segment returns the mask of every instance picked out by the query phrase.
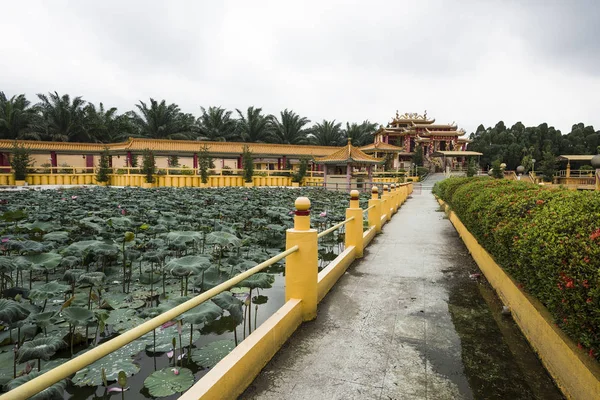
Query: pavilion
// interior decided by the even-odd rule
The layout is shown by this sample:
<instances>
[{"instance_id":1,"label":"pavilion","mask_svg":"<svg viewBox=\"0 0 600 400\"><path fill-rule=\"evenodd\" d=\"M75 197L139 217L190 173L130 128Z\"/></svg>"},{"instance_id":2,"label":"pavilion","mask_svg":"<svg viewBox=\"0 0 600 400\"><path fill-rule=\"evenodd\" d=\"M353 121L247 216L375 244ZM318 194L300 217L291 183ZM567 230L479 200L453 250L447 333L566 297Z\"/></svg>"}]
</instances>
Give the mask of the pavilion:
<instances>
[{"instance_id":1,"label":"pavilion","mask_svg":"<svg viewBox=\"0 0 600 400\"><path fill-rule=\"evenodd\" d=\"M386 161L382 158L372 157L351 144L351 139L348 139L348 144L335 152L329 155L315 159L315 163L319 165L323 165L323 184L325 188L329 184L341 185L349 190L353 188L361 188L364 182L362 178L357 176L353 176L354 167L365 168L367 173L367 182L372 182L372 166L381 164Z\"/></svg>"}]
</instances>

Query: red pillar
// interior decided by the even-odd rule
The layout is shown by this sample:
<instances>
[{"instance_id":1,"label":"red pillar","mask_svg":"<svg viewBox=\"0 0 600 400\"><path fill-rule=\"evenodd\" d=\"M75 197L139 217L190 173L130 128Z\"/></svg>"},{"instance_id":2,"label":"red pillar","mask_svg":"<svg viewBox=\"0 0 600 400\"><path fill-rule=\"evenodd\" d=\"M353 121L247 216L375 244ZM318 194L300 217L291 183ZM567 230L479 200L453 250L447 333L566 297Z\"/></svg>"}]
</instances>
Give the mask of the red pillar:
<instances>
[{"instance_id":1,"label":"red pillar","mask_svg":"<svg viewBox=\"0 0 600 400\"><path fill-rule=\"evenodd\" d=\"M282 159L282 167L283 169L287 169L287 163L286 156L283 156Z\"/></svg>"},{"instance_id":2,"label":"red pillar","mask_svg":"<svg viewBox=\"0 0 600 400\"><path fill-rule=\"evenodd\" d=\"M127 154L126 158L127 162L127 166L130 167L132 166L132 155L131 151L128 151Z\"/></svg>"},{"instance_id":3,"label":"red pillar","mask_svg":"<svg viewBox=\"0 0 600 400\"><path fill-rule=\"evenodd\" d=\"M193 158L193 168L194 170L198 169L198 157L197 153L194 153Z\"/></svg>"},{"instance_id":4,"label":"red pillar","mask_svg":"<svg viewBox=\"0 0 600 400\"><path fill-rule=\"evenodd\" d=\"M281 170L281 158L278 158L277 161L277 170Z\"/></svg>"},{"instance_id":5,"label":"red pillar","mask_svg":"<svg viewBox=\"0 0 600 400\"><path fill-rule=\"evenodd\" d=\"M55 167L54 168L58 166L57 163L57 156L56 152L52 151L50 154L51 162L51 167ZM55 173L58 171L54 170L51 170L51 173Z\"/></svg>"},{"instance_id":6,"label":"red pillar","mask_svg":"<svg viewBox=\"0 0 600 400\"><path fill-rule=\"evenodd\" d=\"M242 169L242 156L240 156L242 155L238 156L237 161L237 169Z\"/></svg>"}]
</instances>

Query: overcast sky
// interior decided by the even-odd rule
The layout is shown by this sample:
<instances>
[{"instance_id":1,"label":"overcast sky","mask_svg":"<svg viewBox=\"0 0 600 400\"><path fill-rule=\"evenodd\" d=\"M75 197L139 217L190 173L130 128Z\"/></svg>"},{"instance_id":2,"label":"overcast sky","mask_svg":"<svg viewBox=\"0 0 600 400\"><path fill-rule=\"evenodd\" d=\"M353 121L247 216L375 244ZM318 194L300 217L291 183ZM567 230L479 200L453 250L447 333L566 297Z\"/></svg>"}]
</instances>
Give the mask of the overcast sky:
<instances>
[{"instance_id":1,"label":"overcast sky","mask_svg":"<svg viewBox=\"0 0 600 400\"><path fill-rule=\"evenodd\" d=\"M585 122L600 130L600 0L528 1L331 1L327 0L265 1L128 1L124 0L18 1L0 0L2 39L0 43L0 90L9 95L24 93L33 101L36 93L52 91L82 96L88 101L117 107L122 112L132 109L136 102L151 97L177 103L183 111L199 115L199 107L218 105L230 109L257 106L274 115L287 107L315 122L324 119L359 122L365 119L385 124L396 112L426 112L442 124L454 121L471 133L479 124L492 125L502 119L508 126L520 120L527 126L547 122L567 133L574 122Z\"/></svg>"}]
</instances>

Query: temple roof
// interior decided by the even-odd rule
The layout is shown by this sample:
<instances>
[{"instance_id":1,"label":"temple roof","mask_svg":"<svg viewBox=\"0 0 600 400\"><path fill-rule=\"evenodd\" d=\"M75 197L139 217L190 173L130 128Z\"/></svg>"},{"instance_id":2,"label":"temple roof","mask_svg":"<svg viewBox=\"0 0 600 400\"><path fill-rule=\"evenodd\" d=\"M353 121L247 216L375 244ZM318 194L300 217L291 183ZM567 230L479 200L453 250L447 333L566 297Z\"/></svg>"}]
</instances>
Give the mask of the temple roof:
<instances>
[{"instance_id":1,"label":"temple roof","mask_svg":"<svg viewBox=\"0 0 600 400\"><path fill-rule=\"evenodd\" d=\"M366 154L357 147L352 146L351 139L348 139L348 144L337 151L327 156L315 159L316 162L320 164L379 164L386 161L382 158L376 158Z\"/></svg>"},{"instance_id":2,"label":"temple roof","mask_svg":"<svg viewBox=\"0 0 600 400\"><path fill-rule=\"evenodd\" d=\"M321 157L331 154L340 149L339 147L304 145L228 142L197 141L136 138L130 138L126 142L106 144L98 143L55 142L35 141L16 141L33 152L47 152L54 151L64 153L101 153L107 147L113 153L123 153L128 151L141 152L146 149L159 153L169 153L190 154L197 153L206 145L212 154L239 155L243 152L243 148L246 144L254 155L293 156L304 156ZM0 140L0 150L11 150L15 140Z\"/></svg>"},{"instance_id":3,"label":"temple roof","mask_svg":"<svg viewBox=\"0 0 600 400\"><path fill-rule=\"evenodd\" d=\"M591 161L591 159L595 156L593 155L558 155L557 159L562 161L566 160L567 161Z\"/></svg>"},{"instance_id":4,"label":"temple roof","mask_svg":"<svg viewBox=\"0 0 600 400\"><path fill-rule=\"evenodd\" d=\"M429 120L427 118L427 110L421 115L417 113L405 113L401 115L396 110L396 115L389 124L390 125L401 124L405 124L415 122L419 122L427 124L435 123L435 119Z\"/></svg>"},{"instance_id":5,"label":"temple roof","mask_svg":"<svg viewBox=\"0 0 600 400\"><path fill-rule=\"evenodd\" d=\"M412 125L412 127L421 128L429 128L427 129L436 128L444 128L456 130L457 126L453 124L435 124L415 123L414 122L410 125Z\"/></svg>"},{"instance_id":6,"label":"temple roof","mask_svg":"<svg viewBox=\"0 0 600 400\"><path fill-rule=\"evenodd\" d=\"M379 141L381 142L376 142L371 144L360 147L360 150L366 153L379 152L402 152L404 149L400 147L383 142Z\"/></svg>"},{"instance_id":7,"label":"temple roof","mask_svg":"<svg viewBox=\"0 0 600 400\"><path fill-rule=\"evenodd\" d=\"M465 131L461 130L445 131L432 130L426 129L426 134L428 135L441 136L461 136L465 134Z\"/></svg>"},{"instance_id":8,"label":"temple roof","mask_svg":"<svg viewBox=\"0 0 600 400\"><path fill-rule=\"evenodd\" d=\"M483 154L478 152L472 151L437 151L431 154L432 157L453 157L472 156L480 156Z\"/></svg>"}]
</instances>

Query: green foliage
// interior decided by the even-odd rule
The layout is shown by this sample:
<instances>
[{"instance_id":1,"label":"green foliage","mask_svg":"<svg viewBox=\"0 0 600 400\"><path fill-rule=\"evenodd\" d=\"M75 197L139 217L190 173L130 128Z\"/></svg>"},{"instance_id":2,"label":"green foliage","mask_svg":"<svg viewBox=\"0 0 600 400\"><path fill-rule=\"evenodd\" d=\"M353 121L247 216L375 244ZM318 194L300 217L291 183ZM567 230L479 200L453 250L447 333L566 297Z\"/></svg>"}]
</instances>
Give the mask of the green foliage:
<instances>
[{"instance_id":1,"label":"green foliage","mask_svg":"<svg viewBox=\"0 0 600 400\"><path fill-rule=\"evenodd\" d=\"M412 159L413 164L417 165L418 166L423 166L424 158L423 148L421 145L417 145L415 149Z\"/></svg>"},{"instance_id":2,"label":"green foliage","mask_svg":"<svg viewBox=\"0 0 600 400\"><path fill-rule=\"evenodd\" d=\"M244 172L243 171L244 181L248 183L252 182L252 178L254 173L254 163L252 153L247 146L243 146L242 161Z\"/></svg>"},{"instance_id":3,"label":"green foliage","mask_svg":"<svg viewBox=\"0 0 600 400\"><path fill-rule=\"evenodd\" d=\"M548 151L544 151L542 159L540 165L540 170L544 177L544 181L551 182L553 177L556 173L556 169L557 163L556 158L552 152Z\"/></svg>"},{"instance_id":4,"label":"green foliage","mask_svg":"<svg viewBox=\"0 0 600 400\"><path fill-rule=\"evenodd\" d=\"M33 396L28 399L31 400L58 400L63 399L64 395L64 391L66 386L66 380L62 380L47 388L42 390ZM42 373L35 371L21 376L9 382L6 386L7 390L12 390L36 378L42 374Z\"/></svg>"},{"instance_id":5,"label":"green foliage","mask_svg":"<svg viewBox=\"0 0 600 400\"><path fill-rule=\"evenodd\" d=\"M108 147L106 147L102 153L100 157L99 167L96 174L96 178L97 182L109 182L109 175L111 171L110 168L110 163L109 161L111 156L110 155Z\"/></svg>"},{"instance_id":6,"label":"green foliage","mask_svg":"<svg viewBox=\"0 0 600 400\"><path fill-rule=\"evenodd\" d=\"M209 173L208 175L209 170L215 167L212 157L210 155L209 149L207 145L203 145L198 155L198 164L201 180L203 184L208 182Z\"/></svg>"},{"instance_id":7,"label":"green foliage","mask_svg":"<svg viewBox=\"0 0 600 400\"><path fill-rule=\"evenodd\" d=\"M21 145L16 142L14 142L12 147L11 166L14 171L15 180L25 180L27 173L27 169L33 165L33 163L31 159L29 150L21 144Z\"/></svg>"},{"instance_id":8,"label":"green foliage","mask_svg":"<svg viewBox=\"0 0 600 400\"><path fill-rule=\"evenodd\" d=\"M295 182L301 183L304 178L306 175L308 168L308 161L310 161L306 158L304 157L300 159L300 162L299 167L297 171L293 176L292 181Z\"/></svg>"},{"instance_id":9,"label":"green foliage","mask_svg":"<svg viewBox=\"0 0 600 400\"><path fill-rule=\"evenodd\" d=\"M146 183L154 183L154 175L156 171L156 167L154 155L152 151L148 149L144 149L142 156L143 157L142 166L142 172L145 176Z\"/></svg>"},{"instance_id":10,"label":"green foliage","mask_svg":"<svg viewBox=\"0 0 600 400\"><path fill-rule=\"evenodd\" d=\"M186 368L170 368L169 367L153 372L146 380L145 378L144 385L148 390L151 396L156 397L165 397L184 392L192 386L194 382L194 377L191 371Z\"/></svg>"},{"instance_id":11,"label":"green foliage","mask_svg":"<svg viewBox=\"0 0 600 400\"><path fill-rule=\"evenodd\" d=\"M433 192L449 204L461 220L482 246L493 256L500 266L526 290L546 306L559 326L581 347L586 348L590 356L597 358L600 351L600 276L598 272L600 265L600 196L595 192L577 192L560 189L546 189L521 181L497 180L486 178L451 178L436 184Z\"/></svg>"},{"instance_id":12,"label":"green foliage","mask_svg":"<svg viewBox=\"0 0 600 400\"><path fill-rule=\"evenodd\" d=\"M500 159L496 159L492 164L492 176L497 179L501 179L504 178L504 172L502 167L501 166L502 163Z\"/></svg>"},{"instance_id":13,"label":"green foliage","mask_svg":"<svg viewBox=\"0 0 600 400\"><path fill-rule=\"evenodd\" d=\"M473 177L477 172L477 162L474 160L476 159L471 158L468 163L467 168L467 177Z\"/></svg>"}]
</instances>

